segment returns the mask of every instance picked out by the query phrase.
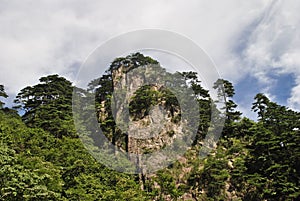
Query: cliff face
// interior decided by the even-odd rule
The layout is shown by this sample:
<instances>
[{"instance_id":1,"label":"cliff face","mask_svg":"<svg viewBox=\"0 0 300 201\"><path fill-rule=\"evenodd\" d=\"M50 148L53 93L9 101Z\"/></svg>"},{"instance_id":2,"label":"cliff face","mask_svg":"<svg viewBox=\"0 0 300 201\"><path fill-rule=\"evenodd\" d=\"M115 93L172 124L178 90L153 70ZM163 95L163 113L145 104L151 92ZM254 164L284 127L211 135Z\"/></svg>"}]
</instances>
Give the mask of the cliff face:
<instances>
[{"instance_id":1,"label":"cliff face","mask_svg":"<svg viewBox=\"0 0 300 201\"><path fill-rule=\"evenodd\" d=\"M138 154L149 153L163 148L173 143L174 139L183 133L183 128L180 122L181 114L178 102L173 103L169 103L168 98L170 97L174 98L169 90L164 87L164 84L157 74L167 74L164 70L158 66L140 66L142 67L132 69L132 66L127 66L121 65L120 67L112 71L113 92L111 100L112 115L113 115L116 125L115 133L106 133L107 136L111 136L115 144L122 147L129 153ZM99 116L101 121L105 121L108 115L105 109L106 101L101 101L102 108Z\"/></svg>"},{"instance_id":2,"label":"cliff face","mask_svg":"<svg viewBox=\"0 0 300 201\"><path fill-rule=\"evenodd\" d=\"M201 138L203 133L207 132L210 119L210 103L207 97L202 94L201 87L196 78L196 74L188 72L179 76L167 72L157 64L135 65L119 61L110 69L108 82L111 82L112 87L111 92L103 91L104 95L100 102L99 119L105 135L118 149L123 151L126 158L135 165L139 175L139 179L142 189L148 192L161 192L155 196L155 200L174 200L178 198L182 200L204 200L197 198L209 196L217 191L209 186L211 181L218 182L218 190L225 192L227 197L234 198L234 193L229 192L230 187L227 173L236 166L225 159L218 156L225 151L220 149L219 154L213 153L204 160L199 158L200 150L205 144L216 146L214 139L207 139L208 143ZM183 152L181 147L187 147L190 135L194 141L194 133L198 133L196 145ZM192 97L196 97L196 102L188 100ZM198 103L203 107L200 112ZM177 86L185 86L183 90ZM121 152L115 152L115 157ZM200 124L202 130L198 131ZM195 88L189 91L193 86L193 83ZM177 88L180 93L176 93ZM201 115L201 123L199 116Z\"/></svg>"}]
</instances>

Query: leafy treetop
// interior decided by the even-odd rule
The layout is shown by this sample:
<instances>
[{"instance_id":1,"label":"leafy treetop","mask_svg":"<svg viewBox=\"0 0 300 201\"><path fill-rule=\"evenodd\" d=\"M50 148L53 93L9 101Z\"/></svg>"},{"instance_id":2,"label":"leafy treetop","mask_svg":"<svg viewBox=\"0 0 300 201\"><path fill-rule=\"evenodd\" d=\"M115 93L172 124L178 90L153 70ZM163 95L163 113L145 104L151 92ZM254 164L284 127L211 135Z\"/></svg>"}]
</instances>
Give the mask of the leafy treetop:
<instances>
[{"instance_id":1,"label":"leafy treetop","mask_svg":"<svg viewBox=\"0 0 300 201\"><path fill-rule=\"evenodd\" d=\"M0 97L2 97L7 98L8 96L4 89L4 86L2 85L0 85ZM3 107L5 103L1 101L0 102L0 109L3 108Z\"/></svg>"}]
</instances>

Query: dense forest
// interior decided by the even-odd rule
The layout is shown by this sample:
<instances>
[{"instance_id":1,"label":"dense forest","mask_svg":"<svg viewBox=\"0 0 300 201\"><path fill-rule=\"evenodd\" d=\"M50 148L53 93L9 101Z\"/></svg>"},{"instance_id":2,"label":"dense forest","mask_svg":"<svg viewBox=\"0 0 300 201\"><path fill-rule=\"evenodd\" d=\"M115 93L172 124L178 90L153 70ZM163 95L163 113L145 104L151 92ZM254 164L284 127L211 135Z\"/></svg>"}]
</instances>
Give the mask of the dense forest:
<instances>
[{"instance_id":1,"label":"dense forest","mask_svg":"<svg viewBox=\"0 0 300 201\"><path fill-rule=\"evenodd\" d=\"M235 90L233 84L229 80L220 79L215 82L215 88L219 90L225 101L225 123L222 134L215 147L207 157L199 157L199 151L203 145L203 140L209 129L211 114L212 102L208 91L201 86L201 82L195 72L181 72L181 82L185 82L193 91L200 109L197 133L191 147L181 158L170 165L154 173L145 175L124 173L113 170L102 164L91 155L83 144L74 124L74 116L72 112L72 99L74 91L79 91L88 99L90 94L96 94L94 110L97 111L100 126L104 133L113 144L128 152L132 147L128 146L130 139L115 126L113 110L111 104L115 77L113 72L122 68L123 73L139 67L153 64L158 65L158 61L138 53L125 57L117 58L113 61L104 75L96 80L91 81L87 90L77 88L68 80L58 75L51 75L40 78L38 84L26 87L19 92L15 99L13 108L5 107L4 99L8 97L4 86L0 85L0 200L10 201L15 200L148 200L242 200L249 201L266 200L270 201L289 200L300 200L300 113L271 101L267 96L261 93L257 94L253 100L252 110L258 114L256 122L244 116L237 109L237 105L234 101ZM137 120L142 119L145 124L149 123L147 119L150 107L160 103L169 113L170 122L176 125L181 118L180 107L174 95L165 88L159 88L149 85L136 91L129 106L130 118ZM151 152L158 148L163 149L163 145L150 150L142 150L146 152ZM167 130L168 137L173 137L174 132Z\"/></svg>"}]
</instances>

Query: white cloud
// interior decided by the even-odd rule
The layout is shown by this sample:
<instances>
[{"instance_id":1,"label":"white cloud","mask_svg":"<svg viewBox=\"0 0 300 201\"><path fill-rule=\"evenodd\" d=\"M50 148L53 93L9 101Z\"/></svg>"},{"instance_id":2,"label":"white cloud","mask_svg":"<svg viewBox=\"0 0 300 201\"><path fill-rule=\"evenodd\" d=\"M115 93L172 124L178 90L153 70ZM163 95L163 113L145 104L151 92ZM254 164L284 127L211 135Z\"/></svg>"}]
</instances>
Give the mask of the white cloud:
<instances>
[{"instance_id":1,"label":"white cloud","mask_svg":"<svg viewBox=\"0 0 300 201\"><path fill-rule=\"evenodd\" d=\"M250 72L257 77L260 82L269 85L263 89L263 92L268 93L273 86L274 81L270 75L275 72L279 74L293 73L296 77L300 78L300 15L298 14L300 9L300 2L287 0L288 1L282 1L274 1L266 12L250 35L246 46L243 51L243 61L251 68ZM298 81L298 86L293 87L291 97L288 102L290 107L300 110L299 100L300 94L300 86ZM276 94L270 94L275 100Z\"/></svg>"},{"instance_id":2,"label":"white cloud","mask_svg":"<svg viewBox=\"0 0 300 201\"><path fill-rule=\"evenodd\" d=\"M10 94L15 94L24 86L36 83L40 76L52 73L58 73L70 79L74 79L79 66L94 48L106 40L118 34L138 29L149 28L159 28L174 31L187 36L206 50L216 64L222 76L235 82L239 81L246 75L250 73L256 77L262 82L268 82L272 81L268 75L271 69L277 69L283 72L293 72L300 80L300 46L299 19L300 2L290 0L282 1L261 0L245 1L233 0L219 1L215 0L209 1L192 0L187 2L182 0L144 1L133 0L129 1L100 1L92 0L87 2L82 0L65 0L41 1L26 0L22 1L2 1L0 7L0 62L1 70L0 79ZM300 94L299 85L293 89L289 103L297 107L296 103Z\"/></svg>"},{"instance_id":3,"label":"white cloud","mask_svg":"<svg viewBox=\"0 0 300 201\"><path fill-rule=\"evenodd\" d=\"M300 79L298 79L297 82L297 86L296 86L292 89L291 96L288 100L289 107L293 109L299 110L300 106Z\"/></svg>"}]
</instances>

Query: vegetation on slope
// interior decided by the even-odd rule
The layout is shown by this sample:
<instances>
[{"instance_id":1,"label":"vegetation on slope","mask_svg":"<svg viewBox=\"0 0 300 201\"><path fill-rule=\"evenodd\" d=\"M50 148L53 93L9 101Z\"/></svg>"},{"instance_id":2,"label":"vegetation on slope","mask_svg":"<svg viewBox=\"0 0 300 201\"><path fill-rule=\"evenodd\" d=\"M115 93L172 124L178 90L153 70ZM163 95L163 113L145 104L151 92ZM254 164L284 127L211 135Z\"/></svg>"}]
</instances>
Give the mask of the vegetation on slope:
<instances>
[{"instance_id":1,"label":"vegetation on slope","mask_svg":"<svg viewBox=\"0 0 300 201\"><path fill-rule=\"evenodd\" d=\"M191 72L182 73L199 98L201 121L198 128L199 132L193 146L185 155L172 165L151 175L141 185L139 175L129 175L111 170L99 163L87 152L75 131L71 108L73 86L70 81L57 75L51 75L41 78L39 84L22 89L16 98L16 105L19 110L23 110L24 115L20 118L14 109L4 108L4 103L0 100L0 200L175 200L279 200L300 200L300 194L300 145L300 114L286 107L273 102L263 94L256 94L252 109L259 115L256 122L241 116L240 112L236 110L237 105L233 102L234 88L228 80L218 80L215 85L216 89L223 82L223 89L219 93L225 97L226 122L224 130L215 150L206 158L199 158L199 150L202 146L201 141L206 134L209 123L209 93L203 89L195 73ZM112 75L108 73L97 80L91 82L89 90L97 92L96 103L98 108L102 100L110 100L112 89ZM117 69L119 65L135 66L158 62L139 53L125 58L118 58L112 64L111 69ZM118 134L111 113L101 125L114 135ZM154 93L149 88L137 92L145 103L155 104L156 100L147 96ZM135 108L142 106L133 101L131 111L135 117L144 117L143 108ZM0 96L1 100L7 97L4 87L0 84Z\"/></svg>"}]
</instances>

